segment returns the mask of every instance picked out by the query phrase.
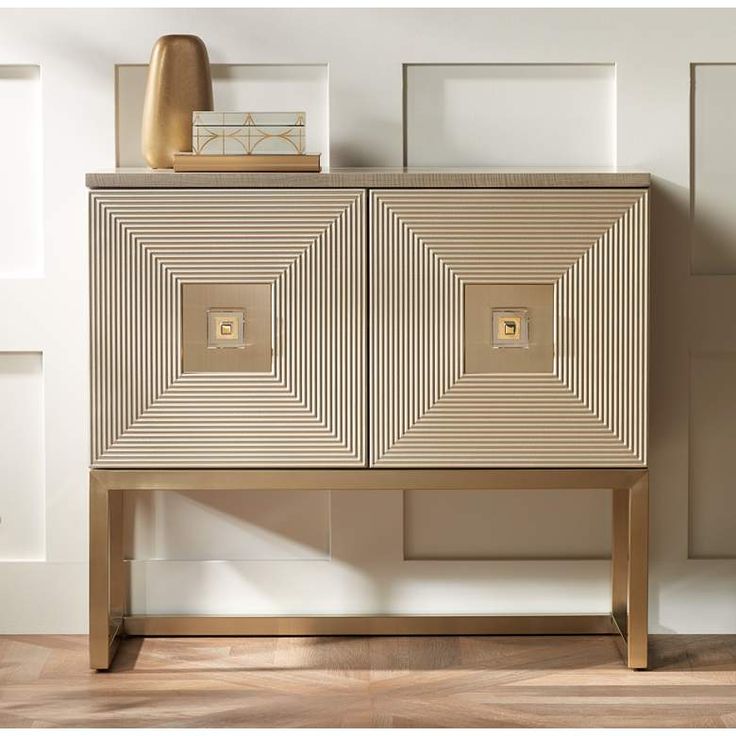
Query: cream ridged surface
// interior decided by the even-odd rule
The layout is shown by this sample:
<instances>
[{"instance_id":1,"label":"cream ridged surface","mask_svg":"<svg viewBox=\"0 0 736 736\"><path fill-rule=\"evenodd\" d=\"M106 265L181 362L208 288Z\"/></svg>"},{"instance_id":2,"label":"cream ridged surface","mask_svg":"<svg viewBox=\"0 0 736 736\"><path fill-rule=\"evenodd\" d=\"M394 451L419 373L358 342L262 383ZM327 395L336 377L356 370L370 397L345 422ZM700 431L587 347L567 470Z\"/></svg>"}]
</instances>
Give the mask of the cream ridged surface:
<instances>
[{"instance_id":1,"label":"cream ridged surface","mask_svg":"<svg viewBox=\"0 0 736 736\"><path fill-rule=\"evenodd\" d=\"M96 467L343 467L365 465L365 193L361 190L177 190L117 190L90 194L91 280L92 463ZM269 373L181 373L181 284L186 282L227 283L242 282L271 283L273 291L273 370Z\"/></svg>"},{"instance_id":2,"label":"cream ridged surface","mask_svg":"<svg viewBox=\"0 0 736 736\"><path fill-rule=\"evenodd\" d=\"M631 467L646 465L647 425L648 265L648 190L521 190L379 190L371 192L371 361L371 462L380 467ZM466 283L549 283L555 286L555 361L551 373L503 374L463 374L463 290Z\"/></svg>"}]
</instances>

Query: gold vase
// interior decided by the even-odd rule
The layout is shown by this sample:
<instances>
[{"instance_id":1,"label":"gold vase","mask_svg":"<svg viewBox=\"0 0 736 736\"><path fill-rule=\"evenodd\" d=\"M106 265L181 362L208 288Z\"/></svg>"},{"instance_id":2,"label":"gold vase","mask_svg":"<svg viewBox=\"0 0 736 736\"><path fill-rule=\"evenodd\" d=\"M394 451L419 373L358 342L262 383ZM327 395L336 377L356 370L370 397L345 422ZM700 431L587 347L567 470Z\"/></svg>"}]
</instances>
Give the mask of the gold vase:
<instances>
[{"instance_id":1,"label":"gold vase","mask_svg":"<svg viewBox=\"0 0 736 736\"><path fill-rule=\"evenodd\" d=\"M153 48L149 66L142 122L142 152L145 159L152 168L172 168L174 153L192 150L192 112L196 110L213 110L213 97L211 76L207 48L199 37L191 35L167 35L158 39Z\"/></svg>"}]
</instances>

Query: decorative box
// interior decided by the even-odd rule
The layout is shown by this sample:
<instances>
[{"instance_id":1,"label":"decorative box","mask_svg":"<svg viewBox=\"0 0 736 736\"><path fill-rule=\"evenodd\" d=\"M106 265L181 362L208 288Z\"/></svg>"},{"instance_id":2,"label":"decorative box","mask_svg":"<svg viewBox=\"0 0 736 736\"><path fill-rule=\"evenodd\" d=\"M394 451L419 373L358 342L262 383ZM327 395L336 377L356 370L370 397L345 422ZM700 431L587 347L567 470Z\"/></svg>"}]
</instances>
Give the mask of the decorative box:
<instances>
[{"instance_id":1,"label":"decorative box","mask_svg":"<svg viewBox=\"0 0 736 736\"><path fill-rule=\"evenodd\" d=\"M199 155L278 154L303 154L305 150L305 112L229 112L195 111L193 115L192 140L192 153Z\"/></svg>"}]
</instances>

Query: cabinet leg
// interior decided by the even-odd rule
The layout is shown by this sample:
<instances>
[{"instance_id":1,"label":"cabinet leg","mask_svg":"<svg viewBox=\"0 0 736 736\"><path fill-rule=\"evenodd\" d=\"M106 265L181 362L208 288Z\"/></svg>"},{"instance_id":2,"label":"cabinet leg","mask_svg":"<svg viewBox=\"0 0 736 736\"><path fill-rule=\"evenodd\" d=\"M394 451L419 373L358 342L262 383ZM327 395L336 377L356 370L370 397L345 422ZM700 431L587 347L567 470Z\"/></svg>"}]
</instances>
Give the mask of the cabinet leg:
<instances>
[{"instance_id":1,"label":"cabinet leg","mask_svg":"<svg viewBox=\"0 0 736 736\"><path fill-rule=\"evenodd\" d=\"M612 573L612 616L625 643L625 660L630 669L646 669L648 661L648 477L646 472L631 488L615 489L613 494Z\"/></svg>"},{"instance_id":2,"label":"cabinet leg","mask_svg":"<svg viewBox=\"0 0 736 736\"><path fill-rule=\"evenodd\" d=\"M618 628L625 639L627 632L628 594L629 529L629 488L613 489L613 497L612 514L613 518L612 533L612 573L611 577L612 601L612 614Z\"/></svg>"},{"instance_id":3,"label":"cabinet leg","mask_svg":"<svg viewBox=\"0 0 736 736\"><path fill-rule=\"evenodd\" d=\"M91 474L90 479L90 539L89 594L90 598L89 635L90 666L95 669L108 669L114 656L121 633L126 603L126 585L124 572L122 529L122 491L110 491Z\"/></svg>"},{"instance_id":4,"label":"cabinet leg","mask_svg":"<svg viewBox=\"0 0 736 736\"><path fill-rule=\"evenodd\" d=\"M628 616L626 637L628 646L628 666L633 669L646 669L648 662L648 543L649 529L648 508L649 504L648 477L646 472L632 487L629 492L628 537Z\"/></svg>"}]
</instances>

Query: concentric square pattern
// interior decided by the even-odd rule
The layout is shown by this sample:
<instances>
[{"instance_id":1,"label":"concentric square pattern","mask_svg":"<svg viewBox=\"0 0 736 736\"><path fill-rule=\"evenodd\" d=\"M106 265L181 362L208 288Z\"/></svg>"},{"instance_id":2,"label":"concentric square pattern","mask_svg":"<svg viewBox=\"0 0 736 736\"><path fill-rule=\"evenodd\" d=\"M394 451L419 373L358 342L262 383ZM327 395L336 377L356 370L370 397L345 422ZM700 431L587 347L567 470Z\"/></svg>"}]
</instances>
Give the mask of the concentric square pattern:
<instances>
[{"instance_id":1,"label":"concentric square pattern","mask_svg":"<svg viewBox=\"0 0 736 736\"><path fill-rule=\"evenodd\" d=\"M646 465L648 301L648 214L646 190L388 190L371 192L371 353L372 367L371 414L371 462L379 467L633 467ZM469 372L465 365L466 320L476 316L465 314L465 286L475 284L519 285L519 299L528 285L552 285L554 292L554 352L549 371ZM496 307L525 307L523 303Z\"/></svg>"},{"instance_id":2,"label":"concentric square pattern","mask_svg":"<svg viewBox=\"0 0 736 736\"><path fill-rule=\"evenodd\" d=\"M92 462L95 467L342 467L364 465L365 208L363 191L248 190L119 190L91 193ZM242 372L184 372L182 362L182 294L184 284L270 284L273 331L270 370ZM241 306L216 303L213 307Z\"/></svg>"},{"instance_id":3,"label":"concentric square pattern","mask_svg":"<svg viewBox=\"0 0 736 736\"><path fill-rule=\"evenodd\" d=\"M647 190L467 190L380 190L371 193L371 463L379 467L617 467L646 465L647 389ZM363 191L248 190L113 191L92 193L92 462L97 467L345 467L365 464L365 220ZM220 303L224 285L240 285L245 292L266 288L270 295L272 359L225 370L183 370L182 318L184 285L210 284L219 298L213 309L243 309L247 337L252 305ZM529 349L492 348L491 321L494 307L531 316ZM475 367L470 366L468 295L476 291L482 310ZM552 349L538 343L548 333L548 289L553 289Z\"/></svg>"}]
</instances>

